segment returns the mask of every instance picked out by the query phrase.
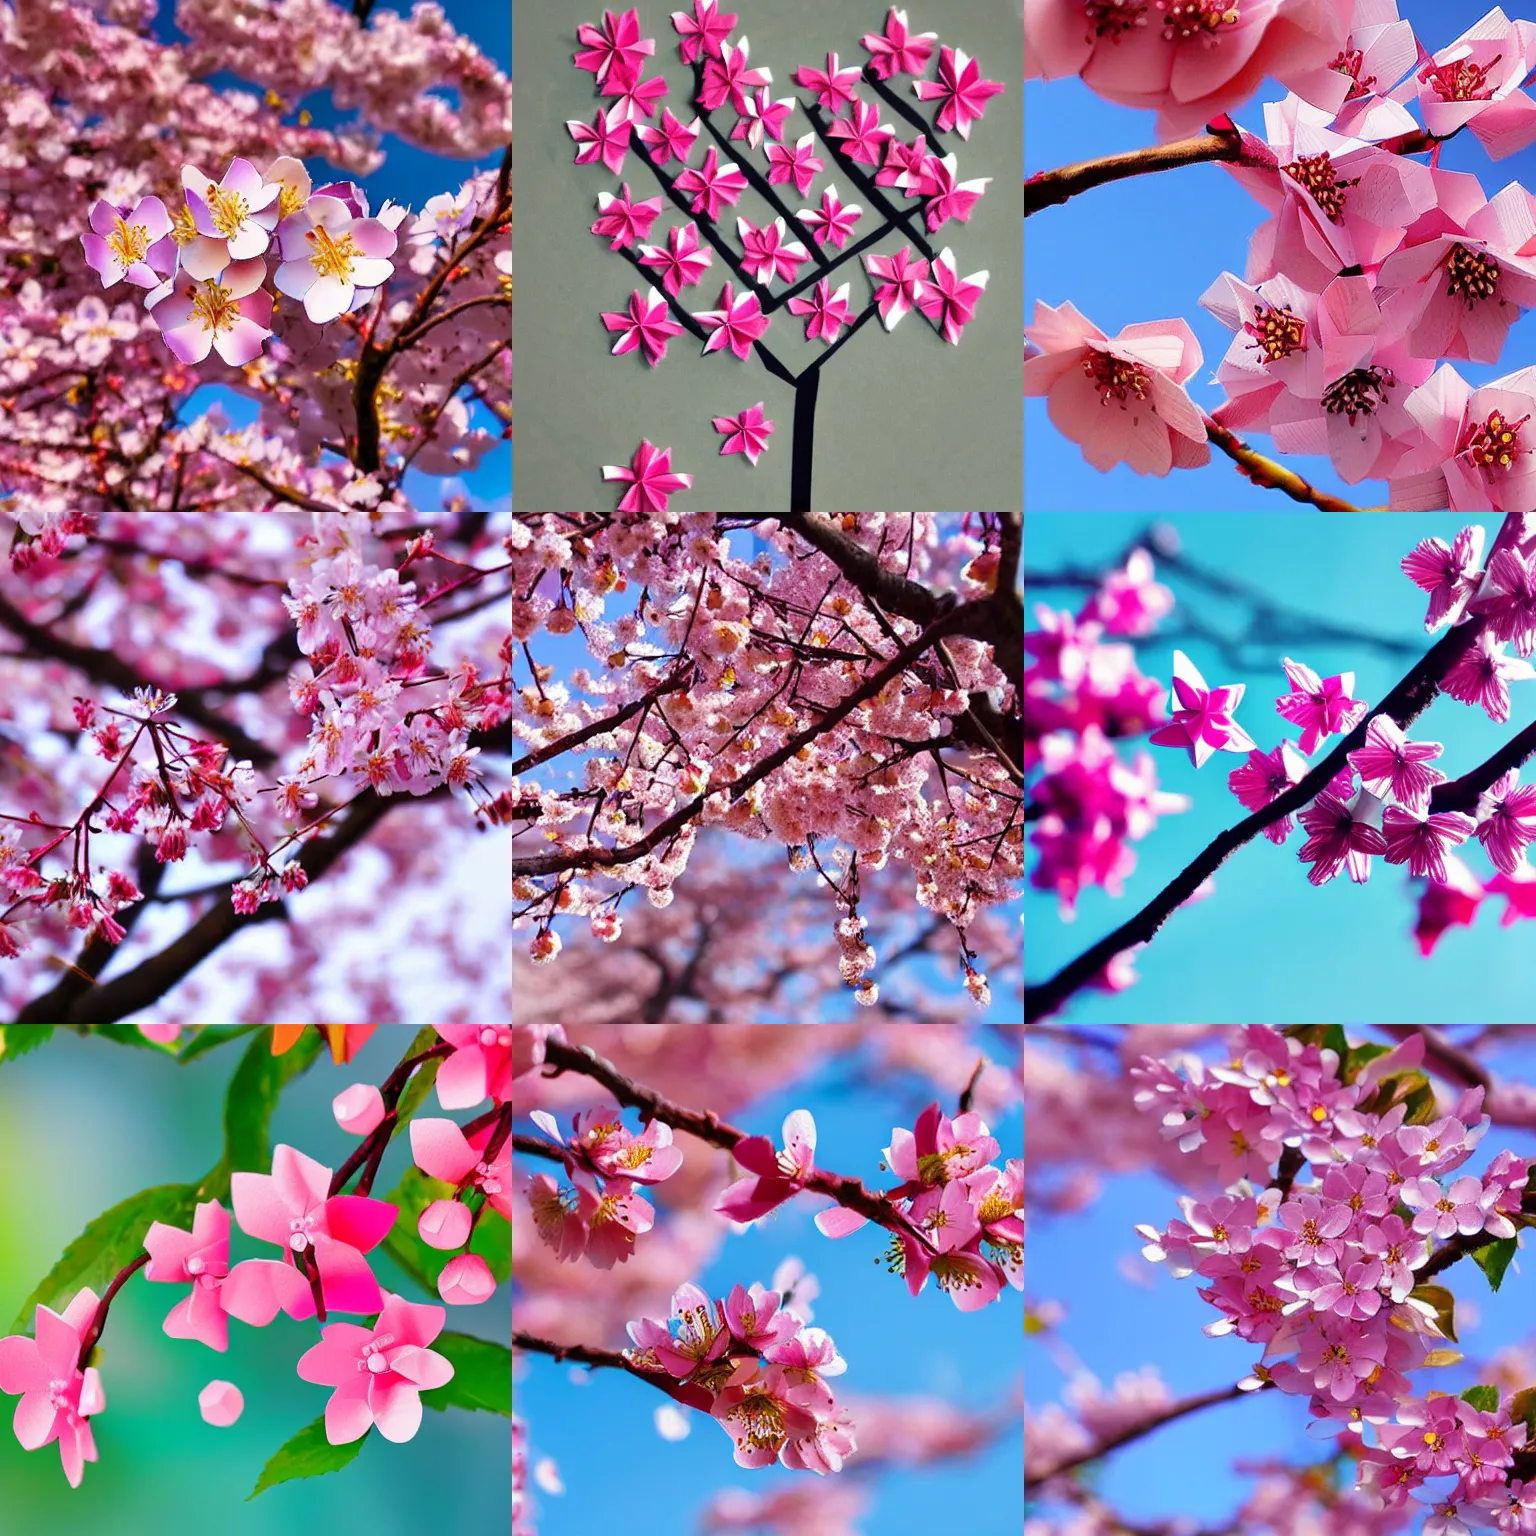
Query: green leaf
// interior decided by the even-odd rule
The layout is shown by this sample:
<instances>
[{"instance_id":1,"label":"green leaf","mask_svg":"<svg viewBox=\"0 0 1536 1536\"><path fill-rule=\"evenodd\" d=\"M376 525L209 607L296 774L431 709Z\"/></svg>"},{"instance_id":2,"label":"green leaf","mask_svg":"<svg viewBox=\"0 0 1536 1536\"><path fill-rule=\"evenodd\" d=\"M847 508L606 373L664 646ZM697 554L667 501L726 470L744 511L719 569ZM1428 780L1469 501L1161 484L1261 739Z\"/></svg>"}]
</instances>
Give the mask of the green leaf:
<instances>
[{"instance_id":1,"label":"green leaf","mask_svg":"<svg viewBox=\"0 0 1536 1536\"><path fill-rule=\"evenodd\" d=\"M511 1417L511 1353L507 1346L449 1330L441 1334L429 1347L448 1358L455 1367L455 1377L442 1387L424 1391L420 1394L423 1405L440 1411L450 1407L489 1411Z\"/></svg>"},{"instance_id":2,"label":"green leaf","mask_svg":"<svg viewBox=\"0 0 1536 1536\"><path fill-rule=\"evenodd\" d=\"M33 1051L48 1041L56 1027L52 1025L13 1025L0 1025L0 1064Z\"/></svg>"},{"instance_id":3,"label":"green leaf","mask_svg":"<svg viewBox=\"0 0 1536 1536\"><path fill-rule=\"evenodd\" d=\"M406 1170L398 1186L384 1198L400 1207L400 1214L381 1247L426 1292L436 1297L438 1277L455 1252L436 1249L422 1241L417 1233L418 1217L434 1200L452 1198L453 1185L430 1177L414 1166ZM483 1257L498 1282L504 1283L511 1276L510 1225L498 1214L488 1210L479 1217L468 1250Z\"/></svg>"},{"instance_id":4,"label":"green leaf","mask_svg":"<svg viewBox=\"0 0 1536 1536\"><path fill-rule=\"evenodd\" d=\"M1508 1407L1512 1423L1524 1422L1532 1434L1536 1436L1536 1387L1525 1389L1514 1395Z\"/></svg>"},{"instance_id":5,"label":"green leaf","mask_svg":"<svg viewBox=\"0 0 1536 1536\"><path fill-rule=\"evenodd\" d=\"M1433 1092L1426 1079L1422 1086L1415 1087L1402 1101L1406 1106L1405 1124L1425 1124L1435 1118L1437 1112Z\"/></svg>"},{"instance_id":6,"label":"green leaf","mask_svg":"<svg viewBox=\"0 0 1536 1536\"><path fill-rule=\"evenodd\" d=\"M1341 1079L1348 1084L1357 1080L1369 1062L1383 1055L1389 1054L1394 1047L1380 1043L1368 1042L1351 1048L1341 1071Z\"/></svg>"},{"instance_id":7,"label":"green leaf","mask_svg":"<svg viewBox=\"0 0 1536 1536\"><path fill-rule=\"evenodd\" d=\"M1472 1251L1472 1256L1487 1277L1492 1290L1498 1291L1504 1275L1517 1250L1518 1242L1516 1236L1497 1240Z\"/></svg>"},{"instance_id":8,"label":"green leaf","mask_svg":"<svg viewBox=\"0 0 1536 1536\"><path fill-rule=\"evenodd\" d=\"M112 1279L143 1250L143 1239L154 1220L189 1227L197 1201L197 1190L191 1185L166 1185L153 1187L134 1194L99 1216L67 1247L56 1265L28 1298L9 1331L13 1333L30 1332L38 1304L61 1313L81 1288L89 1286L100 1296Z\"/></svg>"},{"instance_id":9,"label":"green leaf","mask_svg":"<svg viewBox=\"0 0 1536 1536\"><path fill-rule=\"evenodd\" d=\"M283 1482L322 1475L338 1470L356 1458L369 1434L343 1445L331 1445L326 1437L323 1415L290 1439L268 1460L251 1495L246 1499L248 1503L266 1489Z\"/></svg>"},{"instance_id":10,"label":"green leaf","mask_svg":"<svg viewBox=\"0 0 1536 1536\"><path fill-rule=\"evenodd\" d=\"M397 1105L397 1120L390 1137L398 1135L420 1108L434 1085L442 1058L434 1058L418 1068L403 1092ZM424 1026L402 1055L402 1060L425 1051L442 1042L433 1026Z\"/></svg>"},{"instance_id":11,"label":"green leaf","mask_svg":"<svg viewBox=\"0 0 1536 1536\"><path fill-rule=\"evenodd\" d=\"M1359 1106L1362 1112L1383 1115L1397 1103L1405 1100L1417 1089L1429 1089L1428 1077L1419 1070L1393 1074L1383 1079L1377 1086L1372 1095Z\"/></svg>"},{"instance_id":12,"label":"green leaf","mask_svg":"<svg viewBox=\"0 0 1536 1536\"><path fill-rule=\"evenodd\" d=\"M1424 1284L1415 1287L1409 1294L1412 1298L1428 1303L1434 1311L1444 1337L1458 1343L1454 1325L1454 1295L1447 1287L1431 1284Z\"/></svg>"},{"instance_id":13,"label":"green leaf","mask_svg":"<svg viewBox=\"0 0 1536 1536\"><path fill-rule=\"evenodd\" d=\"M184 1064L219 1046L264 1027L259 1025L210 1025L203 1027L177 1050L177 1060Z\"/></svg>"},{"instance_id":14,"label":"green leaf","mask_svg":"<svg viewBox=\"0 0 1536 1536\"><path fill-rule=\"evenodd\" d=\"M1342 1024L1325 1025L1323 1043L1324 1049L1332 1049L1338 1057L1341 1066L1349 1055L1350 1047Z\"/></svg>"},{"instance_id":15,"label":"green leaf","mask_svg":"<svg viewBox=\"0 0 1536 1536\"><path fill-rule=\"evenodd\" d=\"M151 1041L142 1034L135 1025L104 1024L86 1027L90 1034L106 1039L123 1046L150 1050L156 1053L175 1058L177 1054L175 1046Z\"/></svg>"},{"instance_id":16,"label":"green leaf","mask_svg":"<svg viewBox=\"0 0 1536 1536\"><path fill-rule=\"evenodd\" d=\"M1489 1412L1497 1412L1499 1403L1499 1391L1497 1385L1477 1385L1467 1389L1460 1395L1461 1399L1480 1411Z\"/></svg>"},{"instance_id":17,"label":"green leaf","mask_svg":"<svg viewBox=\"0 0 1536 1536\"><path fill-rule=\"evenodd\" d=\"M225 1162L227 1171L271 1172L270 1121L284 1086L311 1066L325 1047L319 1032L307 1030L289 1050L280 1056L271 1055L270 1035L263 1030L254 1035L228 1086L225 1111Z\"/></svg>"}]
</instances>

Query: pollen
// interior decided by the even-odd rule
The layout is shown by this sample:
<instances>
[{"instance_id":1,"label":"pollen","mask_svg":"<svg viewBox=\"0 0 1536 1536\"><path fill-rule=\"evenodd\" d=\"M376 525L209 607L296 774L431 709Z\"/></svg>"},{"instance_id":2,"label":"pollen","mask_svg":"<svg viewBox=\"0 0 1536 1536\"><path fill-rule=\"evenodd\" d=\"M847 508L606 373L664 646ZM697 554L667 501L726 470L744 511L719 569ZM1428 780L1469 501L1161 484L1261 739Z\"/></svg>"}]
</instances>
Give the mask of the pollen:
<instances>
[{"instance_id":1,"label":"pollen","mask_svg":"<svg viewBox=\"0 0 1536 1536\"><path fill-rule=\"evenodd\" d=\"M1112 396L1120 402L1123 410L1129 396L1134 395L1137 401L1146 401L1150 388L1150 379L1143 365L1119 358L1090 347L1082 358L1082 370L1100 393L1101 403L1107 405Z\"/></svg>"},{"instance_id":2,"label":"pollen","mask_svg":"<svg viewBox=\"0 0 1536 1536\"><path fill-rule=\"evenodd\" d=\"M1459 243L1452 246L1446 257L1447 297L1461 296L1469 310L1480 301L1494 296L1501 271L1498 261L1486 253L1474 251Z\"/></svg>"},{"instance_id":3,"label":"pollen","mask_svg":"<svg viewBox=\"0 0 1536 1536\"><path fill-rule=\"evenodd\" d=\"M206 195L206 199L214 225L219 234L227 239L233 238L245 223L249 213L248 205L243 197L219 187L210 187Z\"/></svg>"},{"instance_id":4,"label":"pollen","mask_svg":"<svg viewBox=\"0 0 1536 1536\"><path fill-rule=\"evenodd\" d=\"M205 329L218 333L232 329L240 316L238 305L229 290L216 282L211 281L200 286L193 300L193 315L202 322Z\"/></svg>"},{"instance_id":5,"label":"pollen","mask_svg":"<svg viewBox=\"0 0 1536 1536\"><path fill-rule=\"evenodd\" d=\"M116 219L114 228L107 238L107 244L112 253L125 268L144 259L149 244L148 229L141 225L130 225L120 216Z\"/></svg>"},{"instance_id":6,"label":"pollen","mask_svg":"<svg viewBox=\"0 0 1536 1536\"><path fill-rule=\"evenodd\" d=\"M1244 330L1255 338L1255 344L1269 362L1278 361L1305 346L1306 321L1286 308L1263 306L1256 309L1254 320L1244 323ZM1283 1087L1289 1083L1289 1074L1277 1074L1274 1081Z\"/></svg>"},{"instance_id":7,"label":"pollen","mask_svg":"<svg viewBox=\"0 0 1536 1536\"><path fill-rule=\"evenodd\" d=\"M1239 6L1219 0L1158 0L1158 8L1164 12L1163 36L1166 41L1182 41L1195 37L1211 37L1223 27L1235 27L1241 19Z\"/></svg>"},{"instance_id":8,"label":"pollen","mask_svg":"<svg viewBox=\"0 0 1536 1536\"><path fill-rule=\"evenodd\" d=\"M1108 36L1113 43L1118 43L1123 33L1129 29L1146 26L1147 0L1085 0L1086 20L1091 29L1088 37Z\"/></svg>"},{"instance_id":9,"label":"pollen","mask_svg":"<svg viewBox=\"0 0 1536 1536\"><path fill-rule=\"evenodd\" d=\"M1521 445L1521 429L1530 418L1529 414L1511 423L1499 411L1493 411L1483 423L1473 426L1463 450L1479 468L1511 468L1517 455L1524 451ZM1435 1143L1426 1145L1425 1151L1433 1150Z\"/></svg>"},{"instance_id":10,"label":"pollen","mask_svg":"<svg viewBox=\"0 0 1536 1536\"><path fill-rule=\"evenodd\" d=\"M1427 84L1445 101L1490 100L1494 93L1486 78L1503 57L1499 54L1485 64L1476 65L1463 58L1445 64L1428 66L1418 74L1420 81Z\"/></svg>"},{"instance_id":11,"label":"pollen","mask_svg":"<svg viewBox=\"0 0 1536 1536\"><path fill-rule=\"evenodd\" d=\"M189 206L184 203L176 208L170 233L178 246L184 246L192 241L198 233L193 215Z\"/></svg>"},{"instance_id":12,"label":"pollen","mask_svg":"<svg viewBox=\"0 0 1536 1536\"><path fill-rule=\"evenodd\" d=\"M1395 384L1395 378L1389 369L1373 366L1354 369L1328 385L1321 396L1326 413L1346 415L1350 426L1354 426L1358 415L1371 415L1381 405L1386 403L1388 392Z\"/></svg>"},{"instance_id":13,"label":"pollen","mask_svg":"<svg viewBox=\"0 0 1536 1536\"><path fill-rule=\"evenodd\" d=\"M1330 222L1342 223L1346 189L1357 184L1359 178L1340 179L1327 151L1308 156L1300 156L1294 161L1280 167L1281 171L1310 193Z\"/></svg>"},{"instance_id":14,"label":"pollen","mask_svg":"<svg viewBox=\"0 0 1536 1536\"><path fill-rule=\"evenodd\" d=\"M278 205L280 218L286 218L305 206L307 199L298 186L283 182L280 193Z\"/></svg>"},{"instance_id":15,"label":"pollen","mask_svg":"<svg viewBox=\"0 0 1536 1536\"><path fill-rule=\"evenodd\" d=\"M349 281L353 263L360 255L352 235L347 233L338 241L322 226L317 226L305 236L314 251L309 260L320 277L332 277L344 282Z\"/></svg>"}]
</instances>

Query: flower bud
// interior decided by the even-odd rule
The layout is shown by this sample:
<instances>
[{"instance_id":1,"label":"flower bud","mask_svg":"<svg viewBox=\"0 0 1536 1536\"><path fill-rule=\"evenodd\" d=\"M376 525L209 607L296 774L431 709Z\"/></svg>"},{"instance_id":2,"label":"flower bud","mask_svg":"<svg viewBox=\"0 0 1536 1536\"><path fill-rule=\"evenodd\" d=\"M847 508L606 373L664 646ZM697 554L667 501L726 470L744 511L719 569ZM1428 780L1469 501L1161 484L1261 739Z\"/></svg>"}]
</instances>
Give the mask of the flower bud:
<instances>
[{"instance_id":1,"label":"flower bud","mask_svg":"<svg viewBox=\"0 0 1536 1536\"><path fill-rule=\"evenodd\" d=\"M352 1135L365 1136L375 1129L383 1119L385 1111L381 1093L377 1086L362 1082L351 1085L333 1099L333 1113L340 1128Z\"/></svg>"}]
</instances>

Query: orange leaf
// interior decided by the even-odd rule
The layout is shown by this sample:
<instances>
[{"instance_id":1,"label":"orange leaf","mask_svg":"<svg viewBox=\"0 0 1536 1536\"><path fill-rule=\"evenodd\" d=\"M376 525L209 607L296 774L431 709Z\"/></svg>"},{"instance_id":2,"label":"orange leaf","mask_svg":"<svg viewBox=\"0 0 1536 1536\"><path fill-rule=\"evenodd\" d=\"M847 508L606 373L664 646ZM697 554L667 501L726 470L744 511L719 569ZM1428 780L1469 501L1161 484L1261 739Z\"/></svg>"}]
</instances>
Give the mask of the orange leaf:
<instances>
[{"instance_id":1,"label":"orange leaf","mask_svg":"<svg viewBox=\"0 0 1536 1536\"><path fill-rule=\"evenodd\" d=\"M288 1024L284 1025L274 1025L271 1049L273 1056L283 1054L295 1044L306 1026L302 1024Z\"/></svg>"}]
</instances>

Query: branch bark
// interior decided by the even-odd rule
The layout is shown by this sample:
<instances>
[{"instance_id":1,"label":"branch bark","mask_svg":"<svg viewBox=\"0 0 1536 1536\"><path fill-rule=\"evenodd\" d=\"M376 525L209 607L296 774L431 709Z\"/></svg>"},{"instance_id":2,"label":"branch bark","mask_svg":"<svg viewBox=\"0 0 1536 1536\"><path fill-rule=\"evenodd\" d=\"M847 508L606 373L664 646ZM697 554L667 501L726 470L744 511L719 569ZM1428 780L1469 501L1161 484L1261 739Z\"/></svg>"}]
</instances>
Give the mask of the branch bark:
<instances>
[{"instance_id":1,"label":"branch bark","mask_svg":"<svg viewBox=\"0 0 1536 1536\"><path fill-rule=\"evenodd\" d=\"M1356 512L1364 510L1331 495L1317 490L1293 471L1253 449L1229 430L1207 415L1202 416L1210 441L1235 462L1244 476L1260 487L1278 489L1293 499L1329 511Z\"/></svg>"}]
</instances>

